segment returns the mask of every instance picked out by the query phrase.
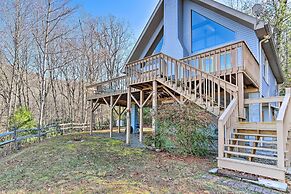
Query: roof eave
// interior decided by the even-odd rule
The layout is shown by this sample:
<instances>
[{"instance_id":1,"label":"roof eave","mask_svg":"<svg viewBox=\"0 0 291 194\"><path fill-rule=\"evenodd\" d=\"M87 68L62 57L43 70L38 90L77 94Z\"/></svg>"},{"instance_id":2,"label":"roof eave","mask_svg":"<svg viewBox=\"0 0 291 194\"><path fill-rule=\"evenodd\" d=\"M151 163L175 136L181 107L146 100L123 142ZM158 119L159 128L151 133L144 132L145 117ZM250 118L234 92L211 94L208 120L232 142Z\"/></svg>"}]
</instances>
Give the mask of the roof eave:
<instances>
[{"instance_id":1,"label":"roof eave","mask_svg":"<svg viewBox=\"0 0 291 194\"><path fill-rule=\"evenodd\" d=\"M145 35L147 30L152 22L153 22L154 19L161 6L162 5L164 0L159 0L159 2L155 8L150 18L144 28L138 39L135 44L128 57L126 61L126 64L128 64L131 60L133 56L135 51L136 51L138 46L139 46L142 39Z\"/></svg>"}]
</instances>

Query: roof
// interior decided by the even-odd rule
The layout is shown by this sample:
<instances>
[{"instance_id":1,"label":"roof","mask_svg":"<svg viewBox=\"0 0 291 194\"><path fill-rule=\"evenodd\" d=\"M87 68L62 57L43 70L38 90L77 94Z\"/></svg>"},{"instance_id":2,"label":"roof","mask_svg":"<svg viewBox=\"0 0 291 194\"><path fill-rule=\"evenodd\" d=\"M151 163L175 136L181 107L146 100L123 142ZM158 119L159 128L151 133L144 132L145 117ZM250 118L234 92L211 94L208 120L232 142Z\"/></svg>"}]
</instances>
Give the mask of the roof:
<instances>
[{"instance_id":1,"label":"roof","mask_svg":"<svg viewBox=\"0 0 291 194\"><path fill-rule=\"evenodd\" d=\"M239 23L255 31L259 40L263 39L266 35L271 34L270 26L264 22L254 17L234 9L213 0L190 0L197 4L215 12L223 16ZM152 33L156 29L163 18L164 10L164 0L160 0L155 9L139 38L131 52L127 60L127 64L133 61L138 60L141 54L151 37ZM271 40L267 43L263 44L263 48L266 54L266 55L270 62L270 66L277 80L278 84L283 83L284 79L283 73L280 65L277 53L275 48L273 39L269 39Z\"/></svg>"},{"instance_id":2,"label":"roof","mask_svg":"<svg viewBox=\"0 0 291 194\"><path fill-rule=\"evenodd\" d=\"M133 61L138 60L140 56L150 39L152 35L152 34L158 26L163 18L164 10L164 0L160 0L146 25L138 39L129 56L126 62L127 63L129 63Z\"/></svg>"}]
</instances>

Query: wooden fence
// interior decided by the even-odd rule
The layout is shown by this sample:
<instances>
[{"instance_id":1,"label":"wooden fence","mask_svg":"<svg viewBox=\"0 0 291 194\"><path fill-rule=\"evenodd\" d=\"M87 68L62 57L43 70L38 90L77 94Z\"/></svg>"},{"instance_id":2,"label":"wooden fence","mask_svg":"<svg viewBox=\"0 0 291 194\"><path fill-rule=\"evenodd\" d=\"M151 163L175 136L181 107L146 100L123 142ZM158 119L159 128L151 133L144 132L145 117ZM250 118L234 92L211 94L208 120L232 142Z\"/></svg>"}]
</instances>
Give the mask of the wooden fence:
<instances>
[{"instance_id":1,"label":"wooden fence","mask_svg":"<svg viewBox=\"0 0 291 194\"><path fill-rule=\"evenodd\" d=\"M38 141L40 141L42 137L46 137L60 135L67 134L75 132L80 132L85 131L88 127L89 129L89 124L85 123L64 123L60 124L51 124L41 128L24 129L20 129L14 128L10 131L3 133L0 134L0 148L5 146L6 145L13 143L15 144L15 148L18 148L18 143L23 141L25 140L27 141L31 139L32 140L38 139Z\"/></svg>"}]
</instances>

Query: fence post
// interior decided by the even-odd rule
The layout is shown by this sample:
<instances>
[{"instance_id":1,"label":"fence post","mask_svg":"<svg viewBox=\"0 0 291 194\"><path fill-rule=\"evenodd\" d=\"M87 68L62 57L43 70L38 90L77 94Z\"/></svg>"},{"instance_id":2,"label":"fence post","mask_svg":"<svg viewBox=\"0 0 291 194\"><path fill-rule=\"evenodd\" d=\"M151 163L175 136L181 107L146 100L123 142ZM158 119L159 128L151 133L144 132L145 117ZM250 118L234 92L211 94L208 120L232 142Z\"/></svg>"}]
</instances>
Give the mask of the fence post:
<instances>
[{"instance_id":1,"label":"fence post","mask_svg":"<svg viewBox=\"0 0 291 194\"><path fill-rule=\"evenodd\" d=\"M39 144L41 140L40 137L40 131L41 129L39 125L38 126L38 140Z\"/></svg>"},{"instance_id":2,"label":"fence post","mask_svg":"<svg viewBox=\"0 0 291 194\"><path fill-rule=\"evenodd\" d=\"M17 137L17 131L16 127L13 127L13 133L14 131L13 135L14 143L14 147L17 151L18 150Z\"/></svg>"}]
</instances>

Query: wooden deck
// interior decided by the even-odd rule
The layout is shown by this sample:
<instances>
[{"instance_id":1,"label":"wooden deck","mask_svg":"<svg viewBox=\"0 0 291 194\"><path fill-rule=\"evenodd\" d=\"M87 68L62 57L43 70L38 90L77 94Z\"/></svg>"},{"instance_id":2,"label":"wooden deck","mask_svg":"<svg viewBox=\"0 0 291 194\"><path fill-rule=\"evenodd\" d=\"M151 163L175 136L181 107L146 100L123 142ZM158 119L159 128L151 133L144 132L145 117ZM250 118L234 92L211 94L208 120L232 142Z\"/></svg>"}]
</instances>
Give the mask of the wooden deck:
<instances>
[{"instance_id":1,"label":"wooden deck","mask_svg":"<svg viewBox=\"0 0 291 194\"><path fill-rule=\"evenodd\" d=\"M182 104L189 102L193 102L218 117L218 167L259 175L284 181L286 169L290 167L291 155L291 145L289 141L291 133L291 108L290 89L286 90L286 96L279 96L255 99L245 99L247 92L259 91L259 64L246 44L241 41L212 50L179 60L161 53L127 64L125 68L126 75L114 79L88 86L88 99L91 103L91 121L95 120L93 112L102 104L108 105L110 112L109 118L110 122L109 130L111 138L113 131L113 116L115 111L119 121L122 115L126 113L127 122L126 133L126 143L130 145L130 114L132 103L137 105L139 109L139 139L142 143L143 135L143 113L144 107L152 107L152 125L153 135L156 131L156 124L155 115L157 111L158 104L176 102ZM245 122L248 117L245 110L254 106L258 107L258 117L260 121L251 123ZM91 131L93 128L93 122L91 122Z\"/></svg>"}]
</instances>

